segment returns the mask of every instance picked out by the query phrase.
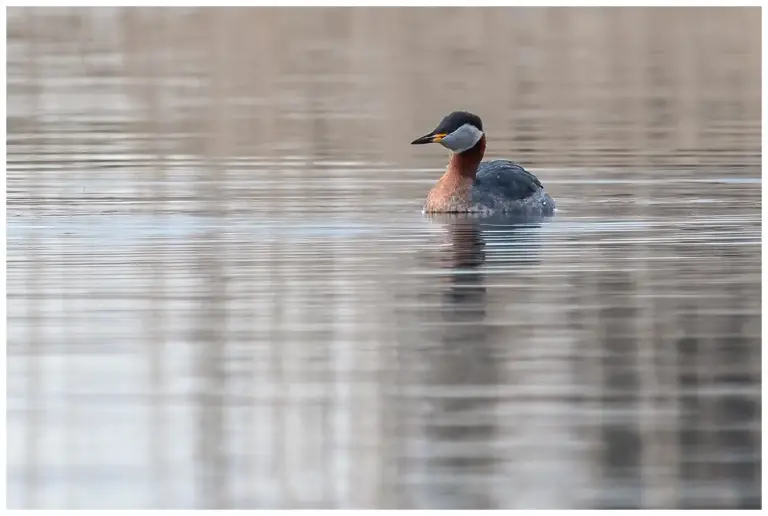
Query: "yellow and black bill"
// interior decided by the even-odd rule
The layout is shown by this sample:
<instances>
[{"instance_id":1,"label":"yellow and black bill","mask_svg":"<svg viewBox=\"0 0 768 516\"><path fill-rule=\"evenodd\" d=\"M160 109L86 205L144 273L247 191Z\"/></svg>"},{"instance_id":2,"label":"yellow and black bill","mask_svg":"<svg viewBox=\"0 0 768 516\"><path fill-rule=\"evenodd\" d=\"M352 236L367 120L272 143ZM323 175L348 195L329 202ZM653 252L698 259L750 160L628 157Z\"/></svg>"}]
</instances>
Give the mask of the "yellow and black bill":
<instances>
[{"instance_id":1,"label":"yellow and black bill","mask_svg":"<svg viewBox=\"0 0 768 516\"><path fill-rule=\"evenodd\" d=\"M411 144L419 144L438 143L448 134L442 133L437 133L433 132L417 139L411 142Z\"/></svg>"}]
</instances>

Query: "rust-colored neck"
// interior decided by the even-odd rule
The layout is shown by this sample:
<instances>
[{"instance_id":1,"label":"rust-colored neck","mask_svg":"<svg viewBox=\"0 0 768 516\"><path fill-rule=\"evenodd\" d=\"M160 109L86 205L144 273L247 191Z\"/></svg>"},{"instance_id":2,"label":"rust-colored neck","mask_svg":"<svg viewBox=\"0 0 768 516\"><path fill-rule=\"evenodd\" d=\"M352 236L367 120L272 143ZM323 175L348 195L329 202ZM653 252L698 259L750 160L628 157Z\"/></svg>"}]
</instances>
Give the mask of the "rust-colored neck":
<instances>
[{"instance_id":1,"label":"rust-colored neck","mask_svg":"<svg viewBox=\"0 0 768 516\"><path fill-rule=\"evenodd\" d=\"M478 167L483 157L486 146L486 139L484 134L476 145L464 152L453 154L450 159L447 170L430 192L426 200L425 211L432 213L451 212L465 212L469 209L471 189L475 179Z\"/></svg>"},{"instance_id":2,"label":"rust-colored neck","mask_svg":"<svg viewBox=\"0 0 768 516\"><path fill-rule=\"evenodd\" d=\"M446 174L456 174L474 180L477 172L478 167L482 160L486 147L486 139L484 134L479 141L471 148L461 153L452 154L451 156Z\"/></svg>"}]
</instances>

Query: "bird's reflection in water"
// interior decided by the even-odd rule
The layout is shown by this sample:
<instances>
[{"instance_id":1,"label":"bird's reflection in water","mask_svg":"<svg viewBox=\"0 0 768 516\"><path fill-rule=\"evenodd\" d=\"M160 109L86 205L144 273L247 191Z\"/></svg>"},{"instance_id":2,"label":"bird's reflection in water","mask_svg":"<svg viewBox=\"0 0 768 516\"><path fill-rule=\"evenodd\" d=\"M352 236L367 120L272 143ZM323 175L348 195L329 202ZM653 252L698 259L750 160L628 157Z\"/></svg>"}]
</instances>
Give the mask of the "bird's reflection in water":
<instances>
[{"instance_id":1,"label":"bird's reflection in water","mask_svg":"<svg viewBox=\"0 0 768 516\"><path fill-rule=\"evenodd\" d=\"M498 400L497 387L501 383L497 344L504 340L488 322L487 258L493 254L493 266L511 270L528 266L536 259L535 237L538 222L499 218L483 218L463 216L432 216L431 222L442 225L448 238L448 244L437 259L438 267L447 271L441 282L431 282L428 287L437 300L437 309L419 311L420 323L431 328L418 358L421 370L417 381L423 390L419 435L415 463L411 463L411 472L418 471L416 482L411 484L412 503L419 508L492 509L499 505L494 494L500 486L494 485L496 454L494 445L500 434L496 417ZM515 252L496 251L489 243L498 243L500 249L508 250L514 246ZM439 292L433 292L437 283Z\"/></svg>"}]
</instances>

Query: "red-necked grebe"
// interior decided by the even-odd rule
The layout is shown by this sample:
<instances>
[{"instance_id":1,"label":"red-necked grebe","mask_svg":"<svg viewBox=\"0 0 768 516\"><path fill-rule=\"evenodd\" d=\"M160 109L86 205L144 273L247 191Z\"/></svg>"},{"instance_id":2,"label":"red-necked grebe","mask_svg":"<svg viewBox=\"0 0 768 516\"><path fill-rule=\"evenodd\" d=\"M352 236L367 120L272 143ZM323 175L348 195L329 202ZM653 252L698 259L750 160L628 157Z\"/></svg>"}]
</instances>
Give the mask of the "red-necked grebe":
<instances>
[{"instance_id":1,"label":"red-necked grebe","mask_svg":"<svg viewBox=\"0 0 768 516\"><path fill-rule=\"evenodd\" d=\"M432 132L413 141L412 144L439 143L452 152L446 172L428 194L423 210L428 213L485 212L521 213L532 215L552 215L556 203L545 191L539 179L519 165L507 160L497 160L481 162L486 148L486 140L481 119L476 115L463 111L456 111L446 116Z\"/></svg>"}]
</instances>

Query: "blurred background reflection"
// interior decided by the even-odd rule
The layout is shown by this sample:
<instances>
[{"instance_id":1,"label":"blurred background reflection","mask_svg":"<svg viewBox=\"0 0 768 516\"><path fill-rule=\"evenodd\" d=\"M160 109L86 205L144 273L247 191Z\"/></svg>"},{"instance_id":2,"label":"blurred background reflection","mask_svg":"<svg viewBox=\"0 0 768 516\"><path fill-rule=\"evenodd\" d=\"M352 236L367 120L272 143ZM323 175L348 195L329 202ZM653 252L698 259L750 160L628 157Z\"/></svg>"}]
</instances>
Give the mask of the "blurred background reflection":
<instances>
[{"instance_id":1,"label":"blurred background reflection","mask_svg":"<svg viewBox=\"0 0 768 516\"><path fill-rule=\"evenodd\" d=\"M761 21L758 8L240 9L9 8L7 12L7 505L21 508L760 508ZM464 217L424 217L420 204L445 165L445 151L408 145L455 108L482 115L489 139L488 158L512 158L537 174L559 205L555 219L534 225Z\"/></svg>"}]
</instances>

